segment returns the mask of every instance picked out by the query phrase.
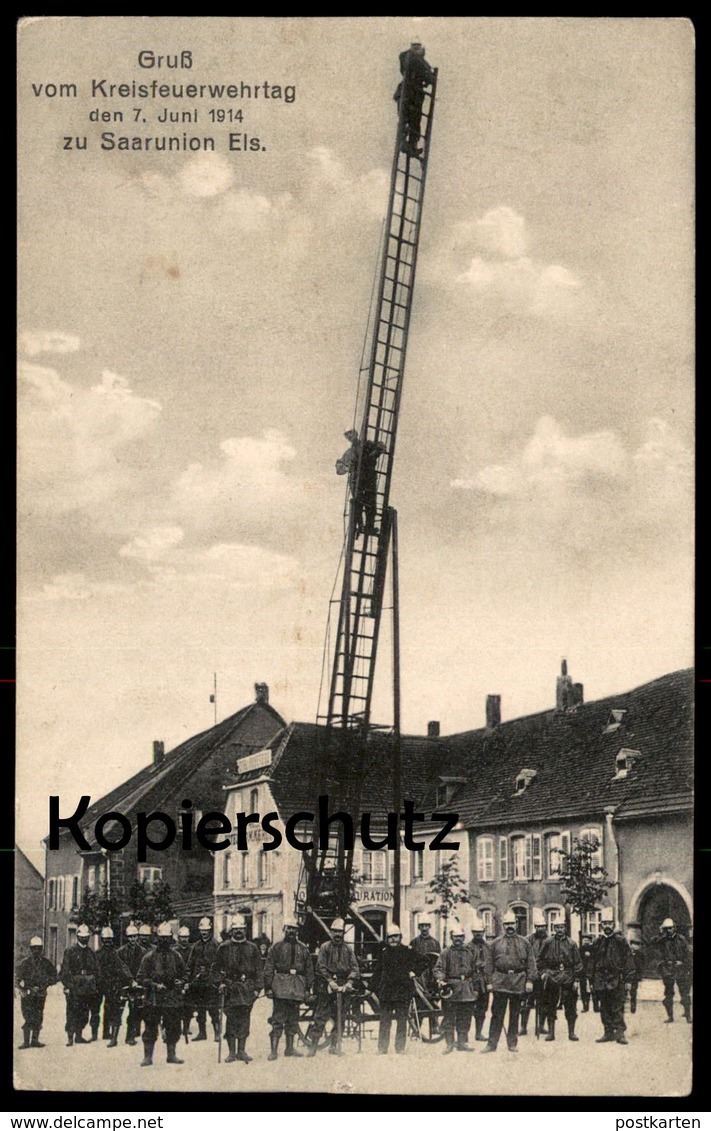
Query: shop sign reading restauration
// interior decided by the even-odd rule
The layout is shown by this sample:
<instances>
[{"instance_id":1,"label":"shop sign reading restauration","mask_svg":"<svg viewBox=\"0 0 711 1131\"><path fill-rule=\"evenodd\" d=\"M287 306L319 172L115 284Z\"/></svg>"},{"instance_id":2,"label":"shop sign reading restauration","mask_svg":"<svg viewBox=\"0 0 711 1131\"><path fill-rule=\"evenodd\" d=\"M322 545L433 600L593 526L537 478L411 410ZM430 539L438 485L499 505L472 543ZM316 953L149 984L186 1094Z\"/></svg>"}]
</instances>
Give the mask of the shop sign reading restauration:
<instances>
[{"instance_id":1,"label":"shop sign reading restauration","mask_svg":"<svg viewBox=\"0 0 711 1131\"><path fill-rule=\"evenodd\" d=\"M393 894L391 891L374 887L363 887L355 889L355 902L360 903L367 902L388 903L393 901Z\"/></svg>"}]
</instances>

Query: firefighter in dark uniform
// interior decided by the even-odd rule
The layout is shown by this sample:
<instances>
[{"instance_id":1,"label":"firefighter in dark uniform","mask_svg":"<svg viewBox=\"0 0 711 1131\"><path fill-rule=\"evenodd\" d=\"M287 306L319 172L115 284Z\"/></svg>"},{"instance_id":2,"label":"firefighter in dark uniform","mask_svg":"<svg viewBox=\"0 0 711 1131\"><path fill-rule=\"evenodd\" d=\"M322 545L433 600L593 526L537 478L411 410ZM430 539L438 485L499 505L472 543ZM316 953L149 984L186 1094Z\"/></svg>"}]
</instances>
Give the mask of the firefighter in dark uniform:
<instances>
[{"instance_id":1,"label":"firefighter in dark uniform","mask_svg":"<svg viewBox=\"0 0 711 1131\"><path fill-rule=\"evenodd\" d=\"M582 971L582 963L577 945L567 936L565 921L562 917L555 921L553 937L547 939L541 948L537 960L538 971L543 983L542 1002L548 1024L547 1041L555 1041L556 1013L560 1000L568 1026L568 1038L572 1041L578 1041L575 1031L577 1012L577 993L576 982Z\"/></svg>"},{"instance_id":2,"label":"firefighter in dark uniform","mask_svg":"<svg viewBox=\"0 0 711 1131\"><path fill-rule=\"evenodd\" d=\"M104 1000L104 1024L110 1048L116 1047L122 1019L124 999L121 993L134 985L135 980L131 971L125 964L114 947L114 933L111 927L106 926L101 930L101 946L96 955L98 973L97 977L99 991Z\"/></svg>"},{"instance_id":3,"label":"firefighter in dark uniform","mask_svg":"<svg viewBox=\"0 0 711 1131\"><path fill-rule=\"evenodd\" d=\"M420 978L426 996L433 1002L439 998L439 988L434 973L434 967L441 950L439 942L431 934L431 921L429 917L423 916L418 923L418 936L410 942L410 947L417 953L425 957L428 963ZM430 1037L439 1030L436 1012L429 1012Z\"/></svg>"},{"instance_id":4,"label":"firefighter in dark uniform","mask_svg":"<svg viewBox=\"0 0 711 1131\"><path fill-rule=\"evenodd\" d=\"M437 961L434 971L440 990L443 1012L443 1030L446 1043L445 1055L455 1051L474 1051L468 1047L468 1039L474 1005L477 999L477 992L475 986L477 973L475 957L471 950L464 945L466 935L464 927L455 919L450 929L451 946L444 948Z\"/></svg>"},{"instance_id":5,"label":"firefighter in dark uniform","mask_svg":"<svg viewBox=\"0 0 711 1131\"><path fill-rule=\"evenodd\" d=\"M46 1047L38 1040L42 1028L44 1011L48 987L57 983L58 977L56 967L42 955L43 942L40 936L33 936L29 943L30 954L18 966L16 977L16 984L21 993L20 1002L23 1018L23 1043L18 1047L21 1049Z\"/></svg>"},{"instance_id":6,"label":"firefighter in dark uniform","mask_svg":"<svg viewBox=\"0 0 711 1131\"><path fill-rule=\"evenodd\" d=\"M592 983L592 960L593 938L592 934L583 934L581 938L580 952L582 967L580 978L580 992L583 1012L588 1012L592 996L593 1012L599 1012L599 1003L596 995L591 991Z\"/></svg>"},{"instance_id":7,"label":"firefighter in dark uniform","mask_svg":"<svg viewBox=\"0 0 711 1131\"><path fill-rule=\"evenodd\" d=\"M192 944L190 940L190 928L184 925L179 927L176 951L180 956L188 972L192 948ZM183 1004L181 1016L181 1032L187 1043L191 1032L190 1028L194 1010L192 1002L186 991L183 995Z\"/></svg>"},{"instance_id":8,"label":"firefighter in dark uniform","mask_svg":"<svg viewBox=\"0 0 711 1131\"><path fill-rule=\"evenodd\" d=\"M269 1060L277 1060L278 1047L282 1032L286 1034L285 1057L301 1057L301 1053L294 1048L294 1041L299 1032L298 1025L300 1006L310 995L314 979L314 963L308 948L298 940L298 926L295 919L287 919L284 924L284 939L272 945L268 950L263 972L265 993L274 1003L270 1021L271 1027Z\"/></svg>"},{"instance_id":9,"label":"firefighter in dark uniform","mask_svg":"<svg viewBox=\"0 0 711 1131\"><path fill-rule=\"evenodd\" d=\"M602 934L594 941L592 956L592 988L599 998L601 1019L604 1027L603 1037L597 1039L598 1044L615 1041L622 1045L628 1044L625 1034L624 1008L627 984L633 979L635 971L633 954L628 942L621 933L615 931L614 912L609 908L602 911L601 919Z\"/></svg>"},{"instance_id":10,"label":"firefighter in dark uniform","mask_svg":"<svg viewBox=\"0 0 711 1131\"><path fill-rule=\"evenodd\" d=\"M262 964L257 946L246 939L246 924L243 916L237 914L231 921L231 939L219 946L213 970L213 978L220 994L224 996L224 1007L226 1015L226 1037L229 1053L224 1063L238 1061L250 1063L252 1059L246 1052L246 1043L250 1030L250 1017L253 1005L263 985Z\"/></svg>"},{"instance_id":11,"label":"firefighter in dark uniform","mask_svg":"<svg viewBox=\"0 0 711 1131\"><path fill-rule=\"evenodd\" d=\"M517 1052L518 1026L522 996L533 992L533 984L537 974L537 968L532 946L528 939L516 933L516 918L514 912L508 911L501 920L505 932L490 944L485 959L485 969L488 991L493 993L492 1008L488 1040L483 1053L496 1052L508 1007L507 1048L512 1052Z\"/></svg>"},{"instance_id":12,"label":"firefighter in dark uniform","mask_svg":"<svg viewBox=\"0 0 711 1131\"><path fill-rule=\"evenodd\" d=\"M478 995L473 1008L473 1015L475 1023L475 1040L484 1042L483 1029L489 1002L489 994L486 987L485 963L488 946L485 939L485 928L482 920L476 912L473 917L472 938L468 946L474 956L476 969L475 986Z\"/></svg>"},{"instance_id":13,"label":"firefighter in dark uniform","mask_svg":"<svg viewBox=\"0 0 711 1131\"><path fill-rule=\"evenodd\" d=\"M189 964L190 998L197 1014L198 1033L194 1041L203 1041L207 1039L206 1026L208 1011L212 1025L215 1041L219 1041L219 1008L218 993L212 978L212 969L217 956L219 945L214 938L211 920L207 917L203 917L198 924L199 938L192 946Z\"/></svg>"},{"instance_id":14,"label":"firefighter in dark uniform","mask_svg":"<svg viewBox=\"0 0 711 1131\"><path fill-rule=\"evenodd\" d=\"M413 980L428 967L427 957L402 944L402 933L398 924L390 923L386 928L386 944L377 959L369 986L378 999L380 1015L378 1041L378 1054L388 1053L393 1016L396 1022L395 1052L402 1055L406 1049L408 1013L413 993Z\"/></svg>"},{"instance_id":15,"label":"firefighter in dark uniform","mask_svg":"<svg viewBox=\"0 0 711 1131\"><path fill-rule=\"evenodd\" d=\"M320 947L316 963L317 1001L312 1022L307 1033L309 1045L308 1056L314 1056L327 1021L332 1018L335 1023L331 1034L329 1054L341 1055L340 1042L341 1035L338 1031L338 995L341 995L341 1017L345 1016L351 995L360 976L359 966L352 948L344 941L345 925L343 919L335 918L330 927L331 939Z\"/></svg>"},{"instance_id":16,"label":"firefighter in dark uniform","mask_svg":"<svg viewBox=\"0 0 711 1131\"><path fill-rule=\"evenodd\" d=\"M128 1011L125 1043L134 1047L140 1034L141 1020L141 989L137 980L138 971L142 960L146 952L140 944L138 929L132 922L125 930L126 943L118 949L118 955L129 970L132 978L131 987L128 998Z\"/></svg>"},{"instance_id":17,"label":"firefighter in dark uniform","mask_svg":"<svg viewBox=\"0 0 711 1131\"><path fill-rule=\"evenodd\" d=\"M90 1043L83 1036L83 1031L89 1020L92 1010L96 1011L98 998L97 966L96 955L89 947L90 930L84 923L77 928L76 943L65 950L60 976L66 998L66 1019L67 1045Z\"/></svg>"},{"instance_id":18,"label":"firefighter in dark uniform","mask_svg":"<svg viewBox=\"0 0 711 1131\"><path fill-rule=\"evenodd\" d=\"M401 99L403 103L403 133L402 150L411 156L419 158L423 155L418 147L421 135L420 130L425 88L431 85L434 79L434 72L425 58L425 49L421 43L413 42L408 50L400 53L399 59L400 69L403 79L397 88L394 97L399 109Z\"/></svg>"},{"instance_id":19,"label":"firefighter in dark uniform","mask_svg":"<svg viewBox=\"0 0 711 1131\"><path fill-rule=\"evenodd\" d=\"M169 922L160 923L156 932L157 945L145 954L138 971L138 980L145 990L143 1043L144 1055L141 1067L153 1065L153 1054L160 1026L167 1048L167 1064L183 1064L176 1054L176 1049L181 1033L181 1022L183 1006L183 991L187 976L184 963L173 944L173 938Z\"/></svg>"},{"instance_id":20,"label":"firefighter in dark uniform","mask_svg":"<svg viewBox=\"0 0 711 1131\"><path fill-rule=\"evenodd\" d=\"M635 1014L637 1009L638 991L639 983L643 978L646 958L643 945L641 940L637 934L631 933L628 936L628 940L633 953L635 969L635 973L633 978L629 984L630 1006L630 1013Z\"/></svg>"},{"instance_id":21,"label":"firefighter in dark uniform","mask_svg":"<svg viewBox=\"0 0 711 1131\"><path fill-rule=\"evenodd\" d=\"M387 448L381 441L367 440L361 441L356 430L349 430L344 435L351 443L351 447L336 462L337 474L347 474L355 514L356 535L373 532L377 510L377 461Z\"/></svg>"},{"instance_id":22,"label":"firefighter in dark uniform","mask_svg":"<svg viewBox=\"0 0 711 1131\"><path fill-rule=\"evenodd\" d=\"M674 1022L673 1008L675 983L678 988L685 1019L691 1024L691 997L692 963L690 946L678 932L674 920L667 918L661 923L661 935L656 944L658 955L658 968L663 980L664 990L663 1002L667 1014L666 1023Z\"/></svg>"},{"instance_id":23,"label":"firefighter in dark uniform","mask_svg":"<svg viewBox=\"0 0 711 1131\"><path fill-rule=\"evenodd\" d=\"M529 1017L531 1009L537 1010L541 1021L540 1032L546 1032L544 1011L542 1007L543 1001L543 983L540 974L533 980L533 991L522 998L520 1015L519 1036L526 1036ZM548 937L545 918L542 911L538 908L534 908L532 915L534 929L533 933L527 936L537 963L540 952Z\"/></svg>"},{"instance_id":24,"label":"firefighter in dark uniform","mask_svg":"<svg viewBox=\"0 0 711 1131\"><path fill-rule=\"evenodd\" d=\"M138 934L139 942L145 953L154 947L153 930L151 925L147 923L142 923L139 928Z\"/></svg>"},{"instance_id":25,"label":"firefighter in dark uniform","mask_svg":"<svg viewBox=\"0 0 711 1131\"><path fill-rule=\"evenodd\" d=\"M437 995L437 983L433 973L437 958L441 952L441 947L438 941L431 934L431 919L423 918L418 921L418 936L410 942L410 947L417 953L427 957L427 966L421 978L425 991L433 996Z\"/></svg>"}]
</instances>

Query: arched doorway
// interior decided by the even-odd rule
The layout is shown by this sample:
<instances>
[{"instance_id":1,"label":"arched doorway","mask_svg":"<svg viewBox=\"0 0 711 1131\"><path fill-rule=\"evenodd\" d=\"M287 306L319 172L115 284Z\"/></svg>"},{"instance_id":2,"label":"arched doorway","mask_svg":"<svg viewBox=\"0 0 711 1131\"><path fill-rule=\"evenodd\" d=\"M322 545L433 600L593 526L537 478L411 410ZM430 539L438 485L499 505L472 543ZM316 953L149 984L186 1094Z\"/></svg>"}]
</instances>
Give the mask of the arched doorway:
<instances>
[{"instance_id":1,"label":"arched doorway","mask_svg":"<svg viewBox=\"0 0 711 1131\"><path fill-rule=\"evenodd\" d=\"M680 934L688 940L690 936L691 918L686 902L678 890L665 883L655 883L643 895L640 901L638 920L644 954L643 977L658 977L655 941L659 938L662 921L667 918L673 919Z\"/></svg>"}]
</instances>

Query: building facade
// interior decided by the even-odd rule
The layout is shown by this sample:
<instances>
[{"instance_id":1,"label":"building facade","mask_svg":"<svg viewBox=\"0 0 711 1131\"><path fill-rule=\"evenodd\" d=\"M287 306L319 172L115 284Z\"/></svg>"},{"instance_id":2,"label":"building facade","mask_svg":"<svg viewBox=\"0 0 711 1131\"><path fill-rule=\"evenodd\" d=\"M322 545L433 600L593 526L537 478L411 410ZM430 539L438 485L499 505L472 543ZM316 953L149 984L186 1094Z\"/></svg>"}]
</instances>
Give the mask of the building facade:
<instances>
[{"instance_id":1,"label":"building facade","mask_svg":"<svg viewBox=\"0 0 711 1131\"><path fill-rule=\"evenodd\" d=\"M52 850L46 841L45 913L48 957L58 962L75 937L79 908L89 894L105 894L119 911L117 926L122 928L129 922L135 883L144 887L146 913L150 915L151 900L168 884L175 920L194 926L202 915L213 913L214 860L212 852L193 839L193 848L185 851L179 835L172 846L162 850L148 849L146 861L138 862L135 832L138 813L164 812L180 831L182 815L189 814L194 828L206 812L221 813L224 802L223 783L233 772L239 758L260 749L285 723L268 702L268 687L258 684L255 701L218 724L166 753L162 742L154 742L152 763L89 808L79 825L89 844L89 851L80 848L68 830L61 830L59 849ZM94 831L97 818L115 811L130 820L133 836L122 851L108 851L97 844ZM117 839L118 835L109 823L104 830L106 839Z\"/></svg>"},{"instance_id":2,"label":"building facade","mask_svg":"<svg viewBox=\"0 0 711 1131\"><path fill-rule=\"evenodd\" d=\"M693 683L691 672L676 672L629 692L589 704L578 702L454 740L459 758L468 757L478 769L457 797L462 819L468 829L473 898L491 935L498 933L503 913L513 909L521 933L531 932L533 909L541 910L548 922L562 913L568 918L571 933L598 933L600 910L580 917L571 913L561 894L560 868L576 842L586 841L595 849L591 861L603 869L610 886L604 905L612 907L619 927L640 939L648 956L645 973L655 974L651 945L664 918L671 916L685 935L691 938L693 913L693 784L692 731Z\"/></svg>"}]
</instances>

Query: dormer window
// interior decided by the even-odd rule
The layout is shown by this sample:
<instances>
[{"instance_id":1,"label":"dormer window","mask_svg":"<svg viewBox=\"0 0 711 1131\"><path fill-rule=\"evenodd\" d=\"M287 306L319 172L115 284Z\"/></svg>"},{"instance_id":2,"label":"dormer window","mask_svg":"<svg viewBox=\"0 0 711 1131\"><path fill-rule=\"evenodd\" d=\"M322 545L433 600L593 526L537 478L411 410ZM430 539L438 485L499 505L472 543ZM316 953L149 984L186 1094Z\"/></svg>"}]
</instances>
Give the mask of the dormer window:
<instances>
[{"instance_id":1,"label":"dormer window","mask_svg":"<svg viewBox=\"0 0 711 1131\"><path fill-rule=\"evenodd\" d=\"M521 794L524 792L537 776L537 771L534 769L523 768L520 772L515 781L515 794Z\"/></svg>"},{"instance_id":2,"label":"dormer window","mask_svg":"<svg viewBox=\"0 0 711 1131\"><path fill-rule=\"evenodd\" d=\"M616 771L614 780L622 779L626 777L631 769L633 769L635 765L642 756L640 751L626 748L622 748L616 756Z\"/></svg>"},{"instance_id":3,"label":"dormer window","mask_svg":"<svg viewBox=\"0 0 711 1131\"><path fill-rule=\"evenodd\" d=\"M452 800L459 786L466 783L466 778L462 777L449 777L441 776L436 791L436 805L438 809L449 804Z\"/></svg>"},{"instance_id":4,"label":"dormer window","mask_svg":"<svg viewBox=\"0 0 711 1131\"><path fill-rule=\"evenodd\" d=\"M624 717L627 712L626 709L612 709L606 724L603 730L603 734L614 733L622 724Z\"/></svg>"}]
</instances>

